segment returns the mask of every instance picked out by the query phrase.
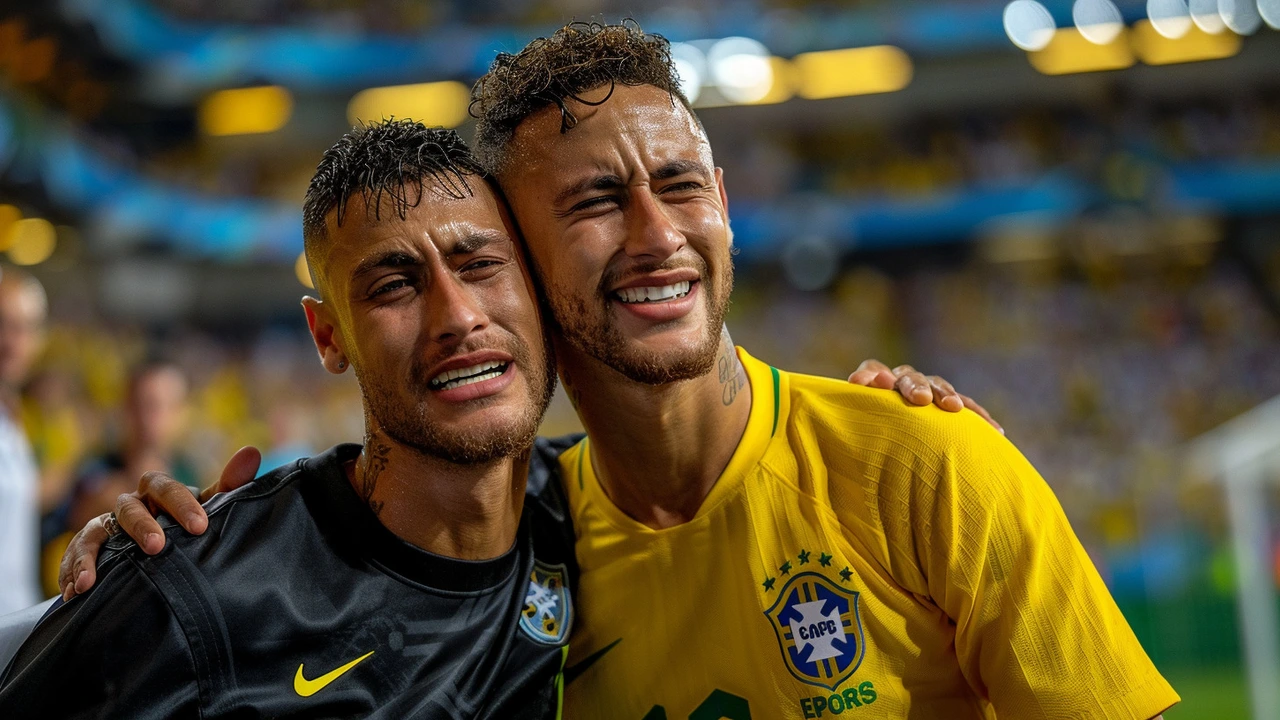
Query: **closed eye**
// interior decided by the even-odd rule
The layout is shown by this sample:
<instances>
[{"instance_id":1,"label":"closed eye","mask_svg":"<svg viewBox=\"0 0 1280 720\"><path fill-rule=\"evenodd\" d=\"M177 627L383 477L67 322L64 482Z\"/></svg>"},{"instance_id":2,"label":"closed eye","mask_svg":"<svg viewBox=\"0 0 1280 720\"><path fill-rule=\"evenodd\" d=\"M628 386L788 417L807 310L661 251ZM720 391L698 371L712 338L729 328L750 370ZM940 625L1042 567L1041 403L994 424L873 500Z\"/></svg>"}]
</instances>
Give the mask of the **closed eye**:
<instances>
[{"instance_id":1,"label":"closed eye","mask_svg":"<svg viewBox=\"0 0 1280 720\"><path fill-rule=\"evenodd\" d=\"M601 210L610 204L619 204L619 199L615 196L598 196L583 201L573 206L569 211L569 214L589 210Z\"/></svg>"},{"instance_id":2,"label":"closed eye","mask_svg":"<svg viewBox=\"0 0 1280 720\"><path fill-rule=\"evenodd\" d=\"M504 265L503 261L495 259L480 259L466 265L461 270L461 272L468 273Z\"/></svg>"},{"instance_id":3,"label":"closed eye","mask_svg":"<svg viewBox=\"0 0 1280 720\"><path fill-rule=\"evenodd\" d=\"M665 187L660 192L663 194L675 193L692 192L702 190L708 187L702 183L690 181L671 184Z\"/></svg>"},{"instance_id":4,"label":"closed eye","mask_svg":"<svg viewBox=\"0 0 1280 720\"><path fill-rule=\"evenodd\" d=\"M401 288L410 286L408 278L393 278L387 282L377 286L369 293L370 297L376 297Z\"/></svg>"}]
</instances>

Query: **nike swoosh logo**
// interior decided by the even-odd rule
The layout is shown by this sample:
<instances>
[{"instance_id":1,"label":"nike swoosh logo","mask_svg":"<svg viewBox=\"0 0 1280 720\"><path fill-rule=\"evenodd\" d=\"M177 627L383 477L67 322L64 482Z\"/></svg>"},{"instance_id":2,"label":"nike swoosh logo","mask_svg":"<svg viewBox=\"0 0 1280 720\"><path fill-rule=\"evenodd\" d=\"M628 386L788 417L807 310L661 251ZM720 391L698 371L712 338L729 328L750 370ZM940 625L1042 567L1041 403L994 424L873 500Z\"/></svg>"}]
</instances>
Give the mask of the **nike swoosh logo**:
<instances>
[{"instance_id":1,"label":"nike swoosh logo","mask_svg":"<svg viewBox=\"0 0 1280 720\"><path fill-rule=\"evenodd\" d=\"M309 697L320 691L364 660L374 654L374 650L346 664L312 680L307 680L303 673L303 664L300 664L294 679L294 690L300 697Z\"/></svg>"},{"instance_id":2,"label":"nike swoosh logo","mask_svg":"<svg viewBox=\"0 0 1280 720\"><path fill-rule=\"evenodd\" d=\"M564 668L563 675L565 684L571 683L574 680L599 660L621 642L622 638L618 638L611 643L590 655L574 665Z\"/></svg>"}]
</instances>

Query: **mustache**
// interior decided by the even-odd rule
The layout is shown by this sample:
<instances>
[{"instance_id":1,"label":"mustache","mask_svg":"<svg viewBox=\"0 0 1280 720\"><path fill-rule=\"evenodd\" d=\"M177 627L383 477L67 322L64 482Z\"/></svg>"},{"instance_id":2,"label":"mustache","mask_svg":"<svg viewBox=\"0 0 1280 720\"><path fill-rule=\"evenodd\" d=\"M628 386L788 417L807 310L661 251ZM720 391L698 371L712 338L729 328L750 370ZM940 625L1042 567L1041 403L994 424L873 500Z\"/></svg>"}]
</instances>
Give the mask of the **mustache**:
<instances>
[{"instance_id":1,"label":"mustache","mask_svg":"<svg viewBox=\"0 0 1280 720\"><path fill-rule=\"evenodd\" d=\"M681 269L691 269L697 271L700 279L705 279L708 272L707 263L700 257L695 255L689 258L670 259L659 262L641 262L620 267L607 268L602 275L599 291L603 296L609 289L636 277L653 273Z\"/></svg>"}]
</instances>

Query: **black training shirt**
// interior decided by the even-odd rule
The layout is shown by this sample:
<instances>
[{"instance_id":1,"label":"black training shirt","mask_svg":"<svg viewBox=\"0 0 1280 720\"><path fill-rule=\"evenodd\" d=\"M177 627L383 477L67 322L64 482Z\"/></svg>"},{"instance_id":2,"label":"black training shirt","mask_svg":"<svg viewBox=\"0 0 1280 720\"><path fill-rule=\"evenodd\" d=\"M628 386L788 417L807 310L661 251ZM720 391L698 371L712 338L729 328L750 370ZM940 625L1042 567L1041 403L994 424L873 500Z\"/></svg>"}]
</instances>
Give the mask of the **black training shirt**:
<instances>
[{"instance_id":1,"label":"black training shirt","mask_svg":"<svg viewBox=\"0 0 1280 720\"><path fill-rule=\"evenodd\" d=\"M432 555L404 542L384 528L349 484L342 465L358 456L359 445L340 445L320 455L289 464L210 504L208 531L193 537L165 519L166 549L149 557L123 536L111 539L100 558L97 586L46 616L22 647L0 681L0 718L250 718L254 717L555 718L558 710L560 673L572 615L568 599L576 581L572 536L554 459L567 443L540 440L531 460L531 485L514 547L498 559L472 562Z\"/></svg>"}]
</instances>

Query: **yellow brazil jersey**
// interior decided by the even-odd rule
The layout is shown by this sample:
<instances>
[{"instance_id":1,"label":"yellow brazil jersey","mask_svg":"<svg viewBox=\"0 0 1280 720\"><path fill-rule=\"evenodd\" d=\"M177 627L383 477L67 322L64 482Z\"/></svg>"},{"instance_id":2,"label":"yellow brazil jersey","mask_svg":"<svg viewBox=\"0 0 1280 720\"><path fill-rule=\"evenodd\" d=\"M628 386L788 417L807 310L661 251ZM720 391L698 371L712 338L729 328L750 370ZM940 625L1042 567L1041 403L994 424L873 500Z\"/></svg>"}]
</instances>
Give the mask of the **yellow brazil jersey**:
<instances>
[{"instance_id":1,"label":"yellow brazil jersey","mask_svg":"<svg viewBox=\"0 0 1280 720\"><path fill-rule=\"evenodd\" d=\"M1076 538L1051 490L1012 444L973 413L949 414L933 408L907 408L899 395L777 370L738 350L753 390L748 428L726 469L690 523L653 531L622 513L604 494L593 472L589 440L562 454L561 465L578 537L576 551L581 571L576 628L567 660L566 719L675 720L830 718L1135 718L1153 718L1180 699L1144 653Z\"/></svg>"}]
</instances>

